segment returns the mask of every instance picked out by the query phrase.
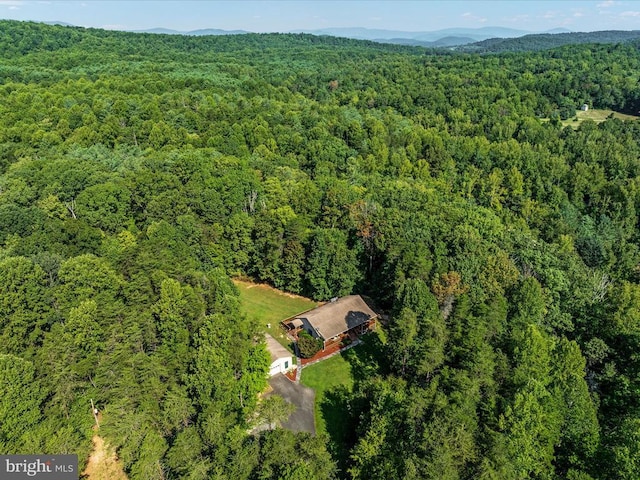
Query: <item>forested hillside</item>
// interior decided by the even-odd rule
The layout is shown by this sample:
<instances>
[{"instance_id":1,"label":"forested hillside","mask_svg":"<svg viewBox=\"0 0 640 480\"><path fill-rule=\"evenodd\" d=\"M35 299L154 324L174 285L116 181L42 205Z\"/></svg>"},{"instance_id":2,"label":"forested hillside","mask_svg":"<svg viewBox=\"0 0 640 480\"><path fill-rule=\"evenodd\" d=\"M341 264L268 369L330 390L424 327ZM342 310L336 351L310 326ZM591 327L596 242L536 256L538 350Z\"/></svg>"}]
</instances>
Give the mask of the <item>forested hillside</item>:
<instances>
[{"instance_id":1,"label":"forested hillside","mask_svg":"<svg viewBox=\"0 0 640 480\"><path fill-rule=\"evenodd\" d=\"M421 49L304 35L258 35L195 37L123 33L3 21L0 28L0 451L6 453L78 453L82 464L91 448L93 398L101 413L100 433L117 451L130 479L306 479L472 479L568 478L573 479L640 479L640 234L640 124L613 119L564 129L560 123L583 104L632 113L640 110L640 53L637 43L569 46L543 52L490 55L436 54ZM333 441L277 429L252 436L258 393L265 387L268 362L260 324L239 314L238 293L229 278L238 274L320 300L355 292L369 295L390 313L385 372L357 380L353 393L343 392L345 423L352 427L348 465L338 469L327 449Z\"/></svg>"},{"instance_id":2,"label":"forested hillside","mask_svg":"<svg viewBox=\"0 0 640 480\"><path fill-rule=\"evenodd\" d=\"M526 35L515 38L493 38L461 46L455 49L461 51L479 53L493 53L513 51L532 51L549 49L574 44L614 44L640 40L640 30L614 30L612 31L552 33Z\"/></svg>"}]
</instances>

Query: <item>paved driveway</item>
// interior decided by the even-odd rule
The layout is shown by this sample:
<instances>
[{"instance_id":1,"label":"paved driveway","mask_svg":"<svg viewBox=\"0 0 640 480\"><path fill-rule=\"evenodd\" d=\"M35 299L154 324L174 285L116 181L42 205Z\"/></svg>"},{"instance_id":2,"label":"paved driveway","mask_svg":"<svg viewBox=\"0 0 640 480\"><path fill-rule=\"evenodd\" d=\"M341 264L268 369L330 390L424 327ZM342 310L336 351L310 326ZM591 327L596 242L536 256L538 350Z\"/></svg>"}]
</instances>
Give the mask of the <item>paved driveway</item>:
<instances>
[{"instance_id":1,"label":"paved driveway","mask_svg":"<svg viewBox=\"0 0 640 480\"><path fill-rule=\"evenodd\" d=\"M283 428L298 432L308 432L315 436L314 406L315 396L315 391L300 384L296 384L289 380L282 374L278 374L269 380L269 383L273 389L273 393L280 395L288 402L296 406L296 410L290 415L289 419L282 424Z\"/></svg>"}]
</instances>

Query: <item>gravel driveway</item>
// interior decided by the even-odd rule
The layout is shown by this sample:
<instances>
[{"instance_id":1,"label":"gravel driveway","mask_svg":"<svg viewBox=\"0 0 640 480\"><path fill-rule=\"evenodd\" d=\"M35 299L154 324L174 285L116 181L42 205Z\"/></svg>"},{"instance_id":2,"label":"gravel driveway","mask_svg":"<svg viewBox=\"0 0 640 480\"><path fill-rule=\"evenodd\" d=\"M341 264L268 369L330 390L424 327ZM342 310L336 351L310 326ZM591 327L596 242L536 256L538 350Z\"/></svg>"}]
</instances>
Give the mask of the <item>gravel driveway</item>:
<instances>
[{"instance_id":1,"label":"gravel driveway","mask_svg":"<svg viewBox=\"0 0 640 480\"><path fill-rule=\"evenodd\" d=\"M292 431L301 432L307 432L315 435L314 407L315 393L313 389L294 383L281 374L277 374L268 381L273 389L273 393L280 395L288 402L296 406L296 410L291 415L288 420L282 423L282 427Z\"/></svg>"}]
</instances>

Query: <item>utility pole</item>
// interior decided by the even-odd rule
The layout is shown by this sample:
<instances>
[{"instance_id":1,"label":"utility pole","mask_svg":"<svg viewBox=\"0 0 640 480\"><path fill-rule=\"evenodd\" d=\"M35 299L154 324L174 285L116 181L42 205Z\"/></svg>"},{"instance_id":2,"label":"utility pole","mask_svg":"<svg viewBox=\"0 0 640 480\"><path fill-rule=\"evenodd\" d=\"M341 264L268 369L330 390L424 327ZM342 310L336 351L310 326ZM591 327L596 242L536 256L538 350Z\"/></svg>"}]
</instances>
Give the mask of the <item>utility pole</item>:
<instances>
[{"instance_id":1,"label":"utility pole","mask_svg":"<svg viewBox=\"0 0 640 480\"><path fill-rule=\"evenodd\" d=\"M94 417L96 425L96 426L99 430L99 422L97 414L98 414L98 409L96 408L95 407L93 400L94 399L91 399L91 403L92 413Z\"/></svg>"}]
</instances>

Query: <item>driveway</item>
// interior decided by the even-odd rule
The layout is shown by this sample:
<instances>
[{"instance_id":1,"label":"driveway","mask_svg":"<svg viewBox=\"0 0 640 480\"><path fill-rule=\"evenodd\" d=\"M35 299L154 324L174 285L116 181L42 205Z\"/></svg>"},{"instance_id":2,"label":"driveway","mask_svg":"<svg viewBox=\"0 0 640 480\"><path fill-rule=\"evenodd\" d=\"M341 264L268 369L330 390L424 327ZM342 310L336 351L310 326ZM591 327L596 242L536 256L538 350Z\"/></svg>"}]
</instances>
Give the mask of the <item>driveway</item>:
<instances>
[{"instance_id":1,"label":"driveway","mask_svg":"<svg viewBox=\"0 0 640 480\"><path fill-rule=\"evenodd\" d=\"M315 397L315 392L313 389L294 383L288 379L282 374L278 374L269 380L269 383L273 389L273 393L280 395L288 402L294 405L296 409L290 416L288 420L282 423L283 428L297 432L307 432L315 435L314 407Z\"/></svg>"}]
</instances>

